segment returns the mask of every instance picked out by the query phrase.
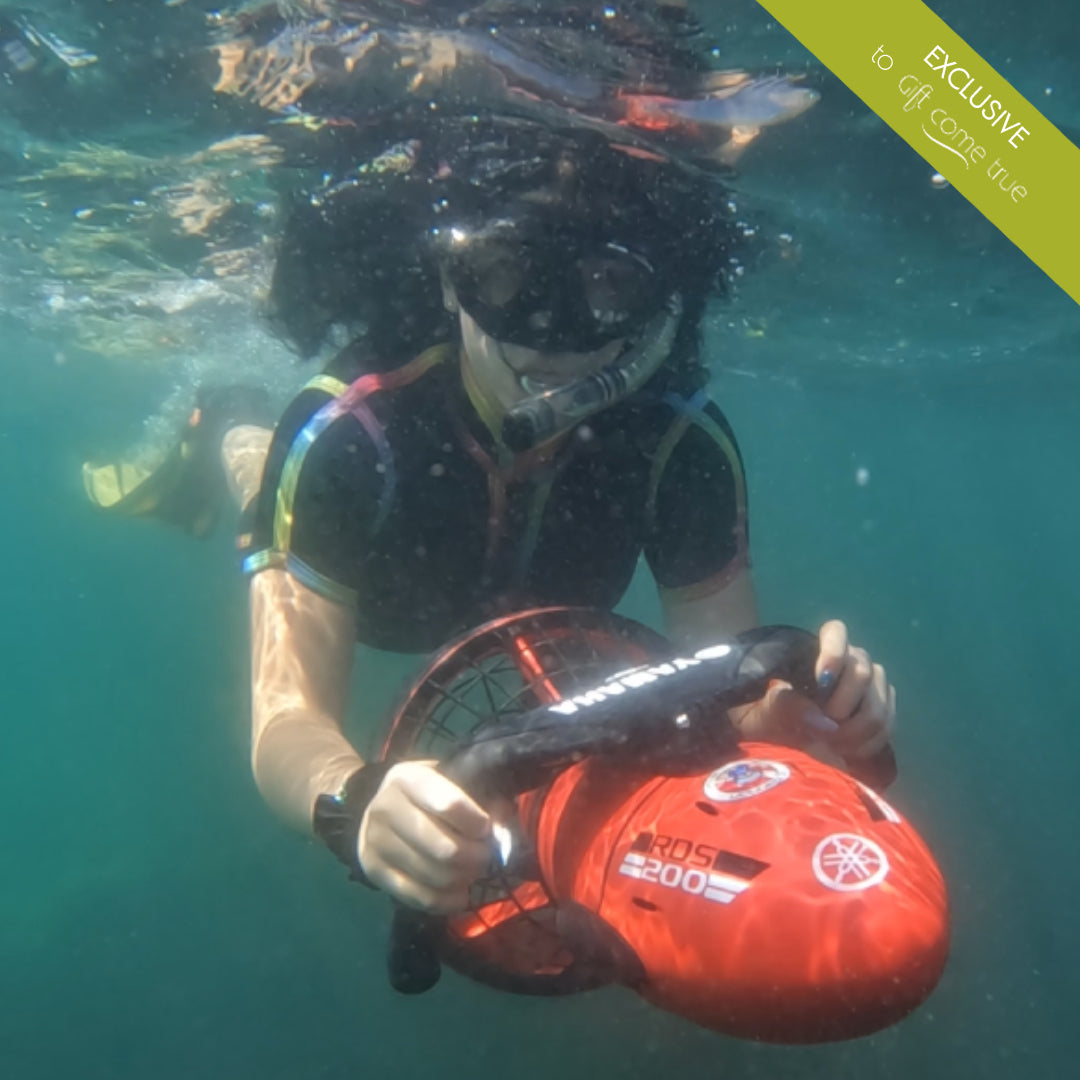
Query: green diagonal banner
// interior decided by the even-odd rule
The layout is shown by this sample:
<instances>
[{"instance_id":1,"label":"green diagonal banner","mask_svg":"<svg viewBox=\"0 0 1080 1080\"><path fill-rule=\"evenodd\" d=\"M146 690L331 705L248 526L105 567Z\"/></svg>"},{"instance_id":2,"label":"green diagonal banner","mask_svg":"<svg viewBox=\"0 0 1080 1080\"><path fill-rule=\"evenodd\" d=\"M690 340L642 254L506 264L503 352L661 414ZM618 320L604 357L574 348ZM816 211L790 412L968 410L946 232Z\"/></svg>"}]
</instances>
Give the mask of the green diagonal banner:
<instances>
[{"instance_id":1,"label":"green diagonal banner","mask_svg":"<svg viewBox=\"0 0 1080 1080\"><path fill-rule=\"evenodd\" d=\"M978 208L1067 293L1080 303L1080 150L920 0L759 0L762 6Z\"/></svg>"}]
</instances>

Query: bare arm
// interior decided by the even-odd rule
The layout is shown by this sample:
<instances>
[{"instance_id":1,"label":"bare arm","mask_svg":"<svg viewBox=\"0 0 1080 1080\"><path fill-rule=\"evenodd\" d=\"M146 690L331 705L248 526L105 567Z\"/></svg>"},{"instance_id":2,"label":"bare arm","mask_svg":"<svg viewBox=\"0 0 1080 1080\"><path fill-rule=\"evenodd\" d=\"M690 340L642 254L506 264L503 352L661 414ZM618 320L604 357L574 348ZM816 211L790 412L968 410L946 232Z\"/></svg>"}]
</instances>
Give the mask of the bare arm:
<instances>
[{"instance_id":1,"label":"bare arm","mask_svg":"<svg viewBox=\"0 0 1080 1080\"><path fill-rule=\"evenodd\" d=\"M315 800L322 794L336 794L364 763L342 732L355 638L355 621L352 609L322 598L285 571L271 569L254 576L251 588L253 705L252 768L262 796L282 817L303 831L311 831ZM488 815L427 762L405 762L389 770L358 824L356 855L369 879L404 903L430 911L459 911L467 906L469 884L482 873L490 857Z\"/></svg>"},{"instance_id":2,"label":"bare arm","mask_svg":"<svg viewBox=\"0 0 1080 1080\"><path fill-rule=\"evenodd\" d=\"M310 831L314 804L319 794L336 792L364 762L342 733L355 639L355 623L352 609L326 599L306 587L284 569L266 569L250 580L252 685L252 768L257 786L267 803L284 819L302 831Z\"/></svg>"},{"instance_id":3,"label":"bare arm","mask_svg":"<svg viewBox=\"0 0 1080 1080\"><path fill-rule=\"evenodd\" d=\"M687 589L671 590L661 589L659 593L663 610L666 631L671 640L683 648L696 648L732 637L759 624L758 608L751 571L747 566L721 587L699 596Z\"/></svg>"}]
</instances>

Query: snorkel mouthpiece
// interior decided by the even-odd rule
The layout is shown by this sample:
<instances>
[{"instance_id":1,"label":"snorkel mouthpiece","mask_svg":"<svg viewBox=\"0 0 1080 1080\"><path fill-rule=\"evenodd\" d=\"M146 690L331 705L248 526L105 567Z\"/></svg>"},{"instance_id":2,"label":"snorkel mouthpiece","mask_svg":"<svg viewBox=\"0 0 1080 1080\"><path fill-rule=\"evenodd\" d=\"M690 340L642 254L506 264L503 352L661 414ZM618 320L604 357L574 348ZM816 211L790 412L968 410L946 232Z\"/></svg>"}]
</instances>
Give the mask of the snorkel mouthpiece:
<instances>
[{"instance_id":1,"label":"snorkel mouthpiece","mask_svg":"<svg viewBox=\"0 0 1080 1080\"><path fill-rule=\"evenodd\" d=\"M501 437L507 448L516 453L526 452L564 431L637 389L658 369L671 352L682 313L682 299L674 293L666 303L664 312L654 320L637 343L604 368L587 374L563 386L529 397L512 407L503 418Z\"/></svg>"},{"instance_id":2,"label":"snorkel mouthpiece","mask_svg":"<svg viewBox=\"0 0 1080 1080\"><path fill-rule=\"evenodd\" d=\"M623 396L629 389L625 374L613 364L609 368L585 376L559 389L548 391L520 403L508 412L502 424L502 440L509 449L517 453L528 451Z\"/></svg>"}]
</instances>

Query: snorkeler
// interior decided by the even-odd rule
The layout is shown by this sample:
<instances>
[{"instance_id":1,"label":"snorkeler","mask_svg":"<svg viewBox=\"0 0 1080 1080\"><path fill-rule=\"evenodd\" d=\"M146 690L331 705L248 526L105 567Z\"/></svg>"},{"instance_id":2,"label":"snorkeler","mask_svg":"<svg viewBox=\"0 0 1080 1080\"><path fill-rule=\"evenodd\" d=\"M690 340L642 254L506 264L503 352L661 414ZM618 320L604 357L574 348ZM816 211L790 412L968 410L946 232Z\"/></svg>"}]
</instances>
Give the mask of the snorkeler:
<instances>
[{"instance_id":1,"label":"snorkeler","mask_svg":"<svg viewBox=\"0 0 1080 1080\"><path fill-rule=\"evenodd\" d=\"M642 552L658 588L669 633L681 646L727 637L759 623L750 566L745 480L733 432L705 391L699 329L707 302L721 287L736 242L726 189L712 177L642 148L563 108L564 123L475 112L440 115L357 166L341 167L291 206L270 290L278 329L311 356L335 330L353 339L289 406L273 432L206 407L187 436L201 448L220 449L246 515L241 533L251 584L253 691L252 767L261 794L282 817L321 838L358 878L419 909L444 912L465 907L469 885L488 863L491 822L483 810L429 763L367 764L343 733L355 642L394 652L425 652L497 613L559 602L610 610L625 593ZM889 741L896 699L882 667L849 643L842 622L823 627L817 673L826 698L820 713L780 683L736 717L745 736L815 744L856 771ZM130 509L150 474L113 500L115 510ZM152 514L170 505L165 491Z\"/></svg>"},{"instance_id":2,"label":"snorkeler","mask_svg":"<svg viewBox=\"0 0 1080 1080\"><path fill-rule=\"evenodd\" d=\"M272 289L278 324L309 351L337 324L363 324L367 330L297 397L276 427L254 515L246 567L252 576L253 770L262 795L285 819L320 836L356 876L416 908L446 912L464 907L469 884L487 864L491 823L486 813L429 763L366 764L343 733L355 640L392 652L423 652L495 613L561 602L611 609L625 592L642 551L657 584L670 636L685 645L730 636L759 623L750 569L743 469L731 429L704 392L698 353L700 319L731 252L732 228L720 186L669 164L631 157L589 133L555 134L537 125L472 119L442 126L440 138L410 150L407 162L339 177L296 204L285 231ZM886 744L894 721L894 694L881 667L849 642L842 622L822 629L818 675L829 695L820 714L781 684L737 717L743 734L802 743L822 741L854 771Z\"/></svg>"},{"instance_id":3,"label":"snorkeler","mask_svg":"<svg viewBox=\"0 0 1080 1080\"><path fill-rule=\"evenodd\" d=\"M394 652L425 652L497 613L559 602L610 610L624 594L643 551L659 590L669 635L682 646L720 639L759 624L750 567L745 480L733 432L703 389L699 325L709 297L720 289L735 235L724 186L696 172L627 154L590 132L559 132L519 120L446 119L424 139L403 143L295 201L280 246L270 298L277 327L310 355L337 325L357 335L287 408L270 439L266 430L205 401L200 449L221 447L247 518L242 531L251 581L254 775L263 797L283 818L320 836L353 873L407 904L432 911L458 910L488 858L489 816L428 763L366 764L343 733L355 641ZM802 743L819 741L855 771L889 741L895 698L882 667L849 643L842 622L823 627L818 672L830 695L819 713L781 684L737 717L743 735Z\"/></svg>"},{"instance_id":4,"label":"snorkeler","mask_svg":"<svg viewBox=\"0 0 1080 1080\"><path fill-rule=\"evenodd\" d=\"M283 818L321 837L354 874L407 904L432 911L458 910L488 858L489 816L428 763L366 764L343 733L355 641L394 652L426 652L497 613L560 602L611 610L627 589L642 551L659 590L669 635L685 647L730 636L759 624L750 566L745 476L733 432L703 389L706 375L699 358L701 317L732 256L735 232L724 186L695 171L625 153L591 132L557 132L522 120L462 118L399 145L295 201L282 238L270 296L276 326L309 355L339 326L356 336L288 407L272 434L237 411L244 399L205 400L199 424L185 434L205 454L221 449L247 522L241 529L251 581L254 776L264 798ZM818 743L856 772L887 743L896 700L882 668L849 642L842 622L823 627L818 673L828 697L820 713L782 684L737 717L744 736ZM137 514L138 484L118 505ZM153 516L169 517L167 486Z\"/></svg>"}]
</instances>

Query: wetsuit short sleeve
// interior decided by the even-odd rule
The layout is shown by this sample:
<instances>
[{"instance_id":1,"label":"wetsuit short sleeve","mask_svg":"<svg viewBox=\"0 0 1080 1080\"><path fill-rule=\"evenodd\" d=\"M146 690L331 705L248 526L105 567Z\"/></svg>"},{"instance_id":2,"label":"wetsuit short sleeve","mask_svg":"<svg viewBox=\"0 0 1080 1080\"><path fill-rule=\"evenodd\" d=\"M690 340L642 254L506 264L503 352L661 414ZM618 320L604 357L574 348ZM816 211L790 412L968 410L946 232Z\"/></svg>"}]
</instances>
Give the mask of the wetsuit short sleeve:
<instances>
[{"instance_id":1,"label":"wetsuit short sleeve","mask_svg":"<svg viewBox=\"0 0 1080 1080\"><path fill-rule=\"evenodd\" d=\"M330 412L334 399L331 386L308 386L287 408L275 430L258 498L252 532L251 553L245 560L245 570L253 573L267 566L283 566L315 592L335 601L349 603L355 599L363 553L378 515L383 481L378 468L378 456L369 437L358 420L349 413L336 417Z\"/></svg>"},{"instance_id":2,"label":"wetsuit short sleeve","mask_svg":"<svg viewBox=\"0 0 1080 1080\"><path fill-rule=\"evenodd\" d=\"M711 402L679 400L677 416L657 447L649 493L649 530L644 552L659 588L705 594L724 587L749 565L746 489L743 464L732 430L718 408Z\"/></svg>"}]
</instances>

